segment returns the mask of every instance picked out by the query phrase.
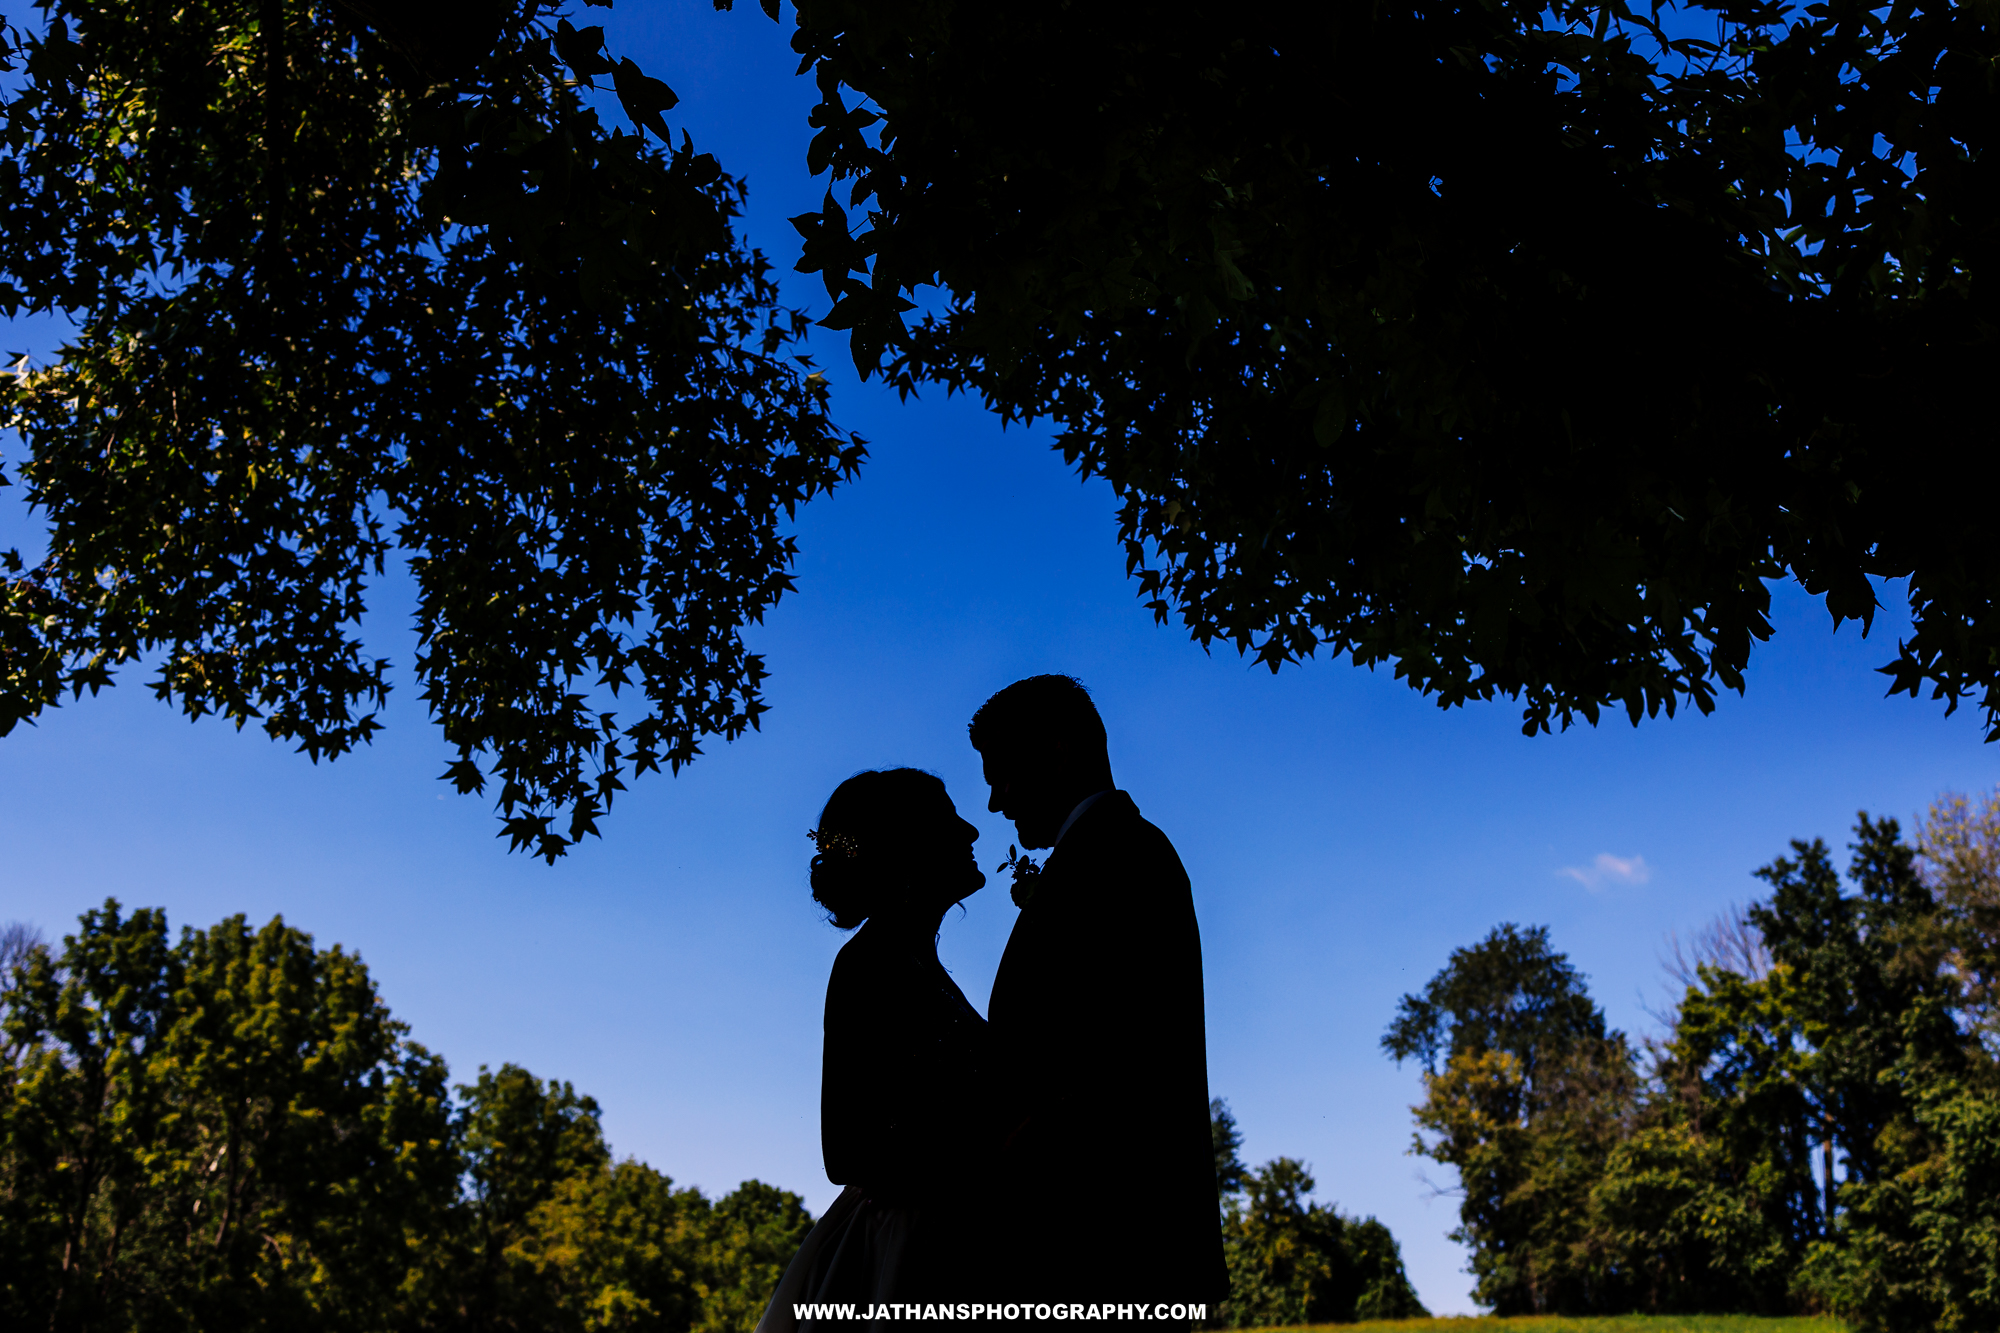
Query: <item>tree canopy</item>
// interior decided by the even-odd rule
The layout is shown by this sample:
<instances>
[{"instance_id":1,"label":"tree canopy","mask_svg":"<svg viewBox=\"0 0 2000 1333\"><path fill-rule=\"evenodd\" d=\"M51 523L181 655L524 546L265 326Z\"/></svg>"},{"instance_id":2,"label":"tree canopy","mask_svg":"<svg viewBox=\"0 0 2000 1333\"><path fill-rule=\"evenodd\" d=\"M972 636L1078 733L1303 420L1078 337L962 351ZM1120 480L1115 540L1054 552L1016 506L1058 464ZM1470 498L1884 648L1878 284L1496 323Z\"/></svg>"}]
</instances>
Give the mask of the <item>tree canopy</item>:
<instances>
[{"instance_id":1,"label":"tree canopy","mask_svg":"<svg viewBox=\"0 0 2000 1333\"><path fill-rule=\"evenodd\" d=\"M784 515L855 471L863 448L828 422L826 384L794 351L804 318L782 307L766 262L734 234L744 188L686 140L664 142L673 93L538 0L498 7L497 34L455 78L442 79L420 41L391 43L345 8L301 0L51 0L44 32L14 39L25 85L6 101L0 155L0 310L65 311L79 328L56 362L0 378L0 413L30 446L17 474L50 524L47 554L30 568L10 552L0 622L0 732L157 650L156 693L331 757L370 737L390 680L359 634L367 578L396 554L416 578L421 695L459 753L447 776L466 792L494 780L511 841L552 858L594 827L627 775L689 762L705 738L757 725L764 665L741 635L791 585ZM637 132L602 123L582 87L608 74ZM629 710L602 707L602 692L634 695Z\"/></svg>"},{"instance_id":2,"label":"tree canopy","mask_svg":"<svg viewBox=\"0 0 2000 1333\"><path fill-rule=\"evenodd\" d=\"M1128 565L1154 615L1278 667L1323 650L1393 669L1442 705L1515 697L1527 730L1712 705L1770 633L1768 582L1795 576L1834 616L1872 623L1881 581L1906 578L1914 629L1886 668L1893 691L1977 702L2000 735L2000 559L1985 514L2000 466L1984 392L2000 324L1976 276L2000 243L1994 16L1962 0L1719 0L1254 6L800 0L792 42L820 92L806 169L830 176L824 208L794 220L862 374L974 393L1006 420L1051 422L1066 459L1114 488ZM676 94L545 1L43 0L36 32L0 27L8 85L0 136L0 310L63 311L78 327L57 361L0 379L0 416L28 445L14 472L50 526L45 556L8 555L0 624L0 733L152 654L159 695L333 757L373 734L390 675L361 632L369 576L403 560L417 580L420 694L459 754L447 776L467 792L493 785L507 837L551 859L592 831L624 781L759 724L764 666L742 635L790 586L790 513L856 472L864 447L829 421L826 382L797 351L806 323L736 231L744 187L665 122ZM602 80L630 124L607 124L587 94Z\"/></svg>"},{"instance_id":3,"label":"tree canopy","mask_svg":"<svg viewBox=\"0 0 2000 1333\"><path fill-rule=\"evenodd\" d=\"M1382 1039L1383 1049L1398 1061L1417 1057L1433 1075L1440 1070L1440 1058L1497 1051L1510 1055L1530 1081L1546 1057L1559 1055L1581 1041L1605 1037L1604 1015L1588 996L1584 981L1564 955L1551 950L1547 927L1523 928L1504 922L1476 945L1454 950L1447 965L1420 992L1400 998L1397 1017Z\"/></svg>"},{"instance_id":4,"label":"tree canopy","mask_svg":"<svg viewBox=\"0 0 2000 1333\"><path fill-rule=\"evenodd\" d=\"M975 392L1008 420L1049 420L1066 459L1115 488L1128 561L1156 615L1277 666L1323 649L1394 669L1441 703L1519 696L1529 732L1618 705L1634 719L1741 687L1751 644L1770 635L1766 581L1794 574L1839 620L1875 614L1874 580L1908 578L1914 631L1888 669L1894 689L1978 700L2000 728L2000 562L1984 532L1996 462L1984 384L1999 345L1993 298L1976 281L2000 241L2000 177L1987 149L2000 119L2000 32L1989 9L1948 0L1688 0L1636 9L1620 0L1296 5L799 0L795 46L821 90L810 162L835 180L822 211L796 219L860 366L910 390L930 381Z\"/></svg>"}]
</instances>

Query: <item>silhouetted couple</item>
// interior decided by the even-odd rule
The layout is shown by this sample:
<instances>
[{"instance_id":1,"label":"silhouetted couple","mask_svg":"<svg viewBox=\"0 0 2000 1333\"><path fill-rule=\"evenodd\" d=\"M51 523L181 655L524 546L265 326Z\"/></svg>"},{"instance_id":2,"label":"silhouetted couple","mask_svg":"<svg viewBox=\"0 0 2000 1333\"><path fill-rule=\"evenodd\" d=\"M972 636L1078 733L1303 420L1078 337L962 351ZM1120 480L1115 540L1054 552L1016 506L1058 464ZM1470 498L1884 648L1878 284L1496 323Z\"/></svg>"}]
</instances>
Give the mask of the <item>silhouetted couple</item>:
<instances>
[{"instance_id":1,"label":"silhouetted couple","mask_svg":"<svg viewBox=\"0 0 2000 1333\"><path fill-rule=\"evenodd\" d=\"M1067 676L1036 676L1003 689L977 711L969 727L996 810L1012 821L1025 848L1053 848L1039 874L1018 880L1019 911L983 1020L939 962L935 945L945 912L986 882L972 850L979 831L961 818L938 778L911 768L859 773L835 790L813 835L812 892L839 928L859 928L835 960L825 1008L822 1140L828 1178L847 1187L800 1248L759 1326L759 1333L846 1328L875 1306L896 1306L894 1323L1085 1316L1086 1326L1172 1323L1176 1305L1214 1304L1226 1290L1209 1124L1200 946L1188 879L1174 848L1112 781L1104 726L1085 689ZM797 1305L852 1306L851 1317L794 1310Z\"/></svg>"}]
</instances>

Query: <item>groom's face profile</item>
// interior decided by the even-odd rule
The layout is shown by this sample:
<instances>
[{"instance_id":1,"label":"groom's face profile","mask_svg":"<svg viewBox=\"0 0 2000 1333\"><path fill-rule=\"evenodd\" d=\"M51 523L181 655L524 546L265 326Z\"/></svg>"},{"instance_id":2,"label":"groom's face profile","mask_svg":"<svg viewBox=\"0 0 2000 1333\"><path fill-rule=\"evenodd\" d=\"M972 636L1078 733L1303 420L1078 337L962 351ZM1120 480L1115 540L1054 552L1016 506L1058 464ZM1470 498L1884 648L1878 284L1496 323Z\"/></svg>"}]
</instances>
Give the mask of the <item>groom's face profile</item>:
<instances>
[{"instance_id":1,"label":"groom's face profile","mask_svg":"<svg viewBox=\"0 0 2000 1333\"><path fill-rule=\"evenodd\" d=\"M1022 846L1032 849L1053 846L1062 822L1075 802L1061 789L1067 785L1055 780L1049 763L1038 763L1019 751L982 754L983 773L991 791L989 811L1001 814L1015 825Z\"/></svg>"}]
</instances>

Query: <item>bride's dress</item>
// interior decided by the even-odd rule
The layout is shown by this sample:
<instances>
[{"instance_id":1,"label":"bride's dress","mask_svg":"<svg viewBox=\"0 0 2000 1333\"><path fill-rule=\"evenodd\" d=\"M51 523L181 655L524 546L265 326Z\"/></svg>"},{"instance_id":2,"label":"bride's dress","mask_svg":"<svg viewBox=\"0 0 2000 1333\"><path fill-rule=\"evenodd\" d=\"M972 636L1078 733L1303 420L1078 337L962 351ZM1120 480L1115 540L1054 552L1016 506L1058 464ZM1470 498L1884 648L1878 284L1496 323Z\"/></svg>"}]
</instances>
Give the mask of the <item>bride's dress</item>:
<instances>
[{"instance_id":1,"label":"bride's dress","mask_svg":"<svg viewBox=\"0 0 2000 1333\"><path fill-rule=\"evenodd\" d=\"M983 1150L989 1142L981 1080L986 1044L985 1024L937 959L932 924L870 919L840 951L827 988L822 1095L822 1147L829 1179L847 1187L810 1232L772 1297L756 1333L811 1333L819 1322L794 1307L822 1303L852 1305L857 1316L872 1304L979 1300L977 1260L982 1248L975 1224ZM826 1320L826 1327L856 1333L851 1318Z\"/></svg>"}]
</instances>

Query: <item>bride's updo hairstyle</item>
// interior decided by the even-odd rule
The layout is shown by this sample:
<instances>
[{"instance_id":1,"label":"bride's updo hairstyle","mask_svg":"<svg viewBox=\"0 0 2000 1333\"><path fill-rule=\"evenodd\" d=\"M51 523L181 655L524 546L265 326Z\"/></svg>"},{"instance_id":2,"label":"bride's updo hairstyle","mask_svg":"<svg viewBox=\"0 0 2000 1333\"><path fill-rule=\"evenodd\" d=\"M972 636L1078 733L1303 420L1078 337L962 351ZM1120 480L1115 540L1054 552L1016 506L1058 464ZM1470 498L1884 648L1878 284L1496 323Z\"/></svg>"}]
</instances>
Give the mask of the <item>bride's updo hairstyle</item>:
<instances>
[{"instance_id":1,"label":"bride's updo hairstyle","mask_svg":"<svg viewBox=\"0 0 2000 1333\"><path fill-rule=\"evenodd\" d=\"M922 808L926 797L943 792L943 782L935 775L913 768L861 771L840 784L829 798L812 835L818 850L811 862L812 897L827 911L829 920L839 929L853 929L893 901L901 886L889 870L896 848L909 838L912 811Z\"/></svg>"}]
</instances>

